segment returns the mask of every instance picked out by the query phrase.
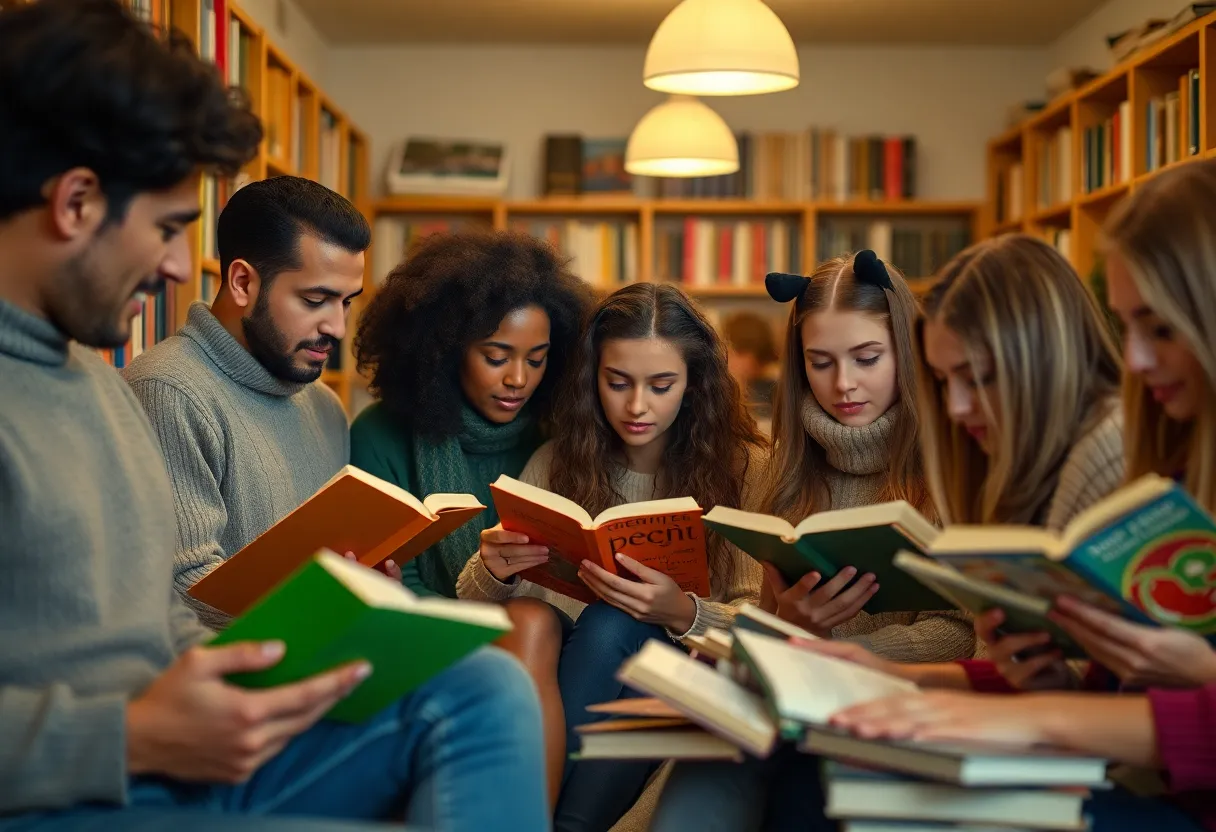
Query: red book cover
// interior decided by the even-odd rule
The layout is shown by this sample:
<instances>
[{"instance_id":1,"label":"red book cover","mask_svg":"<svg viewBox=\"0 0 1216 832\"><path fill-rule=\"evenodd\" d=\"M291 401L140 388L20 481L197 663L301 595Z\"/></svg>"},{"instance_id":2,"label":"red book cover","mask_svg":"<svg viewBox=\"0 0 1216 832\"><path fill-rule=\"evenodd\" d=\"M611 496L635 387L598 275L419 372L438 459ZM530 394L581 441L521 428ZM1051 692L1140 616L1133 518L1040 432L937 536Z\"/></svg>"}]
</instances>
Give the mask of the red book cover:
<instances>
[{"instance_id":1,"label":"red book cover","mask_svg":"<svg viewBox=\"0 0 1216 832\"><path fill-rule=\"evenodd\" d=\"M897 201L903 198L903 142L901 138L886 138L884 148L885 155L884 172L885 176L884 187L885 198L890 201Z\"/></svg>"}]
</instances>

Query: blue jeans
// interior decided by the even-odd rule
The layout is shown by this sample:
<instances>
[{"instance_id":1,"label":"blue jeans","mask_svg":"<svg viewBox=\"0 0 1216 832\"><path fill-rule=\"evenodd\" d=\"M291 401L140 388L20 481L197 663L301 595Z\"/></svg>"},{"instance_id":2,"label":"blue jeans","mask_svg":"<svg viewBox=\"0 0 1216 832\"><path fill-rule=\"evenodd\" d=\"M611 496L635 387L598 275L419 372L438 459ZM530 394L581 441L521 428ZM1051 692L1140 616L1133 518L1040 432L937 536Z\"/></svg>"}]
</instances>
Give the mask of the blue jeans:
<instances>
[{"instance_id":1,"label":"blue jeans","mask_svg":"<svg viewBox=\"0 0 1216 832\"><path fill-rule=\"evenodd\" d=\"M405 817L407 826L437 830L514 830L540 832L549 828L539 708L532 680L514 660L494 647L478 651L365 723L354 725L324 720L297 738L244 784L233 786L182 783L162 778L133 778L128 806L92 806L0 819L0 832L76 832L110 830L193 832L200 830L302 830L306 832L342 832L375 827L346 821L376 821Z\"/></svg>"},{"instance_id":2,"label":"blue jeans","mask_svg":"<svg viewBox=\"0 0 1216 832\"><path fill-rule=\"evenodd\" d=\"M825 818L819 756L798 753L793 746L783 746L766 760L748 759L741 764L723 762L677 763L663 791L650 828L651 832L825 832L836 829L836 822ZM1094 832L1203 832L1198 823L1165 800L1138 797L1121 789L1097 790L1084 806Z\"/></svg>"},{"instance_id":3,"label":"blue jeans","mask_svg":"<svg viewBox=\"0 0 1216 832\"><path fill-rule=\"evenodd\" d=\"M571 753L580 747L576 727L603 719L604 715L587 713L586 706L638 695L615 678L623 661L638 652L646 641L652 639L669 640L662 627L639 622L624 612L606 603L598 602L588 606L567 633L559 661L558 678L567 726L567 748ZM646 761L588 761L568 763L556 809L554 828L560 832L607 831L637 800L658 763Z\"/></svg>"},{"instance_id":4,"label":"blue jeans","mask_svg":"<svg viewBox=\"0 0 1216 832\"><path fill-rule=\"evenodd\" d=\"M781 745L766 759L746 758L743 763L721 762L682 762L675 765L663 791L651 823L651 832L760 832L824 832L837 829L836 822L823 817L824 800L819 757L800 753L792 745Z\"/></svg>"}]
</instances>

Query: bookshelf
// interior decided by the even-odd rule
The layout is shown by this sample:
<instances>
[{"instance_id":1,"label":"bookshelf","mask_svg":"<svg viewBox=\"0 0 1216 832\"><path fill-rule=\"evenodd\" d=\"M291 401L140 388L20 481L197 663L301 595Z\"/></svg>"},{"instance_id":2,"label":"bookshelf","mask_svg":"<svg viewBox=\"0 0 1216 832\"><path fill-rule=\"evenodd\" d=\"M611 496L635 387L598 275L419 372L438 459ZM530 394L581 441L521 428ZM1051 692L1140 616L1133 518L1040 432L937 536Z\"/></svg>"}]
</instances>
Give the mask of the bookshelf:
<instances>
[{"instance_id":1,"label":"bookshelf","mask_svg":"<svg viewBox=\"0 0 1216 832\"><path fill-rule=\"evenodd\" d=\"M1084 86L1052 101L1043 111L989 142L987 150L987 192L983 213L984 237L1013 232L1032 233L1054 244L1068 259L1087 282L1098 263L1097 250L1100 230L1112 207L1150 178L1171 167L1216 155L1216 90L1209 82L1216 67L1216 15L1196 21L1130 58Z\"/></svg>"},{"instance_id":2,"label":"bookshelf","mask_svg":"<svg viewBox=\"0 0 1216 832\"><path fill-rule=\"evenodd\" d=\"M929 285L929 276L952 254L978 238L981 230L979 202L850 202L759 201L735 199L645 199L628 196L590 195L520 200L430 196L381 198L370 203L374 243L369 258L368 300L417 238L471 226L499 229L519 229L552 242L573 259L572 270L603 295L633 281L677 282L705 304L711 315L748 304L773 314L763 283L765 272L785 270L808 274L820 259L867 246L906 271L915 288L922 291ZM908 238L922 233L928 241L913 267L899 262L896 253L909 253ZM351 371L349 384L360 389L364 382Z\"/></svg>"},{"instance_id":3,"label":"bookshelf","mask_svg":"<svg viewBox=\"0 0 1216 832\"><path fill-rule=\"evenodd\" d=\"M275 175L298 175L324 182L348 197L367 214L367 139L344 114L239 5L228 0L124 0L138 15L159 27L169 23L189 36L201 56L215 63L228 84L242 88L264 125L265 135L257 156L232 180L221 181L206 176L201 186L202 219L191 232L190 244L194 273L190 283L169 288L161 298L152 298L134 326L135 338L123 349L102 352L117 368L184 324L189 306L197 300L212 300L220 282L220 267L214 239L216 220L228 195L245 183ZM323 377L349 408L350 385L345 370L349 346L346 342Z\"/></svg>"}]
</instances>

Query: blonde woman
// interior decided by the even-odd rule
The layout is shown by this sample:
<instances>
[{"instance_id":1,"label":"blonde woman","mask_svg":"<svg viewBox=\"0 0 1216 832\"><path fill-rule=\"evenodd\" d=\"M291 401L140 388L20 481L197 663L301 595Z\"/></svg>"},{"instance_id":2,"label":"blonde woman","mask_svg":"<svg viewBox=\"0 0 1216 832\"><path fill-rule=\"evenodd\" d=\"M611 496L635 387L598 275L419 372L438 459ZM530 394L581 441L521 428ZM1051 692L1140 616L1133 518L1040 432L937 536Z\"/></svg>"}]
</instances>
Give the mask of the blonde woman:
<instances>
[{"instance_id":1,"label":"blonde woman","mask_svg":"<svg viewBox=\"0 0 1216 832\"><path fill-rule=\"evenodd\" d=\"M1097 303L1065 259L1047 243L1027 235L1005 235L970 247L945 266L927 298L920 330L918 388L925 466L929 486L943 523L1015 523L1061 528L1077 513L1115 489L1123 478L1122 418L1118 397L1121 370L1117 348Z\"/></svg>"},{"instance_id":2,"label":"blonde woman","mask_svg":"<svg viewBox=\"0 0 1216 832\"><path fill-rule=\"evenodd\" d=\"M1049 744L1162 771L1173 793L1169 799L1139 798L1122 791L1096 792L1088 807L1094 832L1152 829L1156 832L1216 831L1216 652L1200 635L1184 629L1144 627L1063 598L1051 617L1085 647L1088 654L1118 675L1126 688L1143 688L1137 694L1043 693L999 697L944 691L875 702L836 714L835 723L862 735L941 740L992 740L1023 745ZM1209 512L1216 512L1216 327L1216 160L1191 163L1152 179L1113 212L1106 226L1109 301L1124 328L1126 446L1129 478L1153 471L1178 478ZM899 668L856 650L846 658ZM806 645L841 655L850 645Z\"/></svg>"}]
</instances>

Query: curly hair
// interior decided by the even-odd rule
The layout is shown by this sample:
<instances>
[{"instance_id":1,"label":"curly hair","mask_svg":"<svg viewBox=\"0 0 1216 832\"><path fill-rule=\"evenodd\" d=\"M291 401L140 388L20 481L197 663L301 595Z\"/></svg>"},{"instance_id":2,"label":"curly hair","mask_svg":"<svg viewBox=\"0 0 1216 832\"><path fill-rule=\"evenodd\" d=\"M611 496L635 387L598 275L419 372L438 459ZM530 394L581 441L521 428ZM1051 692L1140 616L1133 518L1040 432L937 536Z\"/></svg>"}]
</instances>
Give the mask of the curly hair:
<instances>
[{"instance_id":1,"label":"curly hair","mask_svg":"<svg viewBox=\"0 0 1216 832\"><path fill-rule=\"evenodd\" d=\"M527 407L542 424L549 420L554 386L562 376L593 298L588 286L568 271L566 264L548 244L520 232L497 232L477 229L423 237L404 261L392 271L362 314L354 346L359 371L370 370L370 389L394 416L406 422L416 433L438 441L458 433L463 395L459 380L461 361L470 346L494 333L508 313L531 305L543 309L549 318L551 333L547 369Z\"/></svg>"},{"instance_id":2,"label":"curly hair","mask_svg":"<svg viewBox=\"0 0 1216 832\"><path fill-rule=\"evenodd\" d=\"M213 66L199 58L184 34L172 29L163 40L115 0L42 0L0 11L0 196L0 220L46 203L42 189L47 180L79 166L95 172L107 201L107 221L121 221L133 196L176 186L198 169L230 176L256 155L263 130L240 92L228 90Z\"/></svg>"},{"instance_id":3,"label":"curly hair","mask_svg":"<svg viewBox=\"0 0 1216 832\"><path fill-rule=\"evenodd\" d=\"M601 346L606 340L662 338L678 349L686 364L688 381L678 417L669 429L671 437L664 449L657 488L661 496L692 496L706 512L717 505L739 507L751 448L761 448L766 443L744 405L740 388L728 370L726 346L705 316L681 289L671 284L638 283L624 287L601 302L584 332L557 419L562 428L556 437L554 458L562 463L549 473L551 489L584 507L592 516L623 501L612 478L613 460L619 460L622 447L619 437L606 419L599 399L597 382ZM724 542L715 535L710 538L710 575L719 586L730 583L733 567Z\"/></svg>"}]
</instances>

